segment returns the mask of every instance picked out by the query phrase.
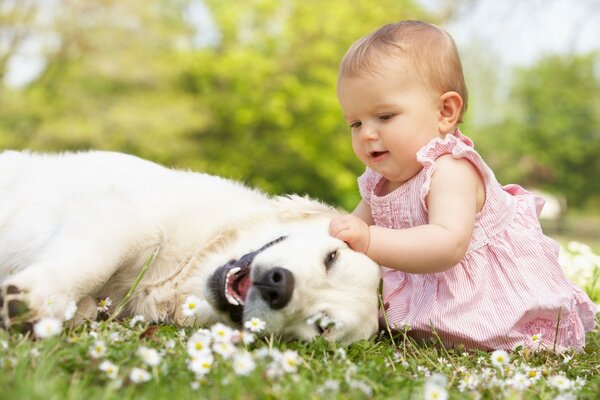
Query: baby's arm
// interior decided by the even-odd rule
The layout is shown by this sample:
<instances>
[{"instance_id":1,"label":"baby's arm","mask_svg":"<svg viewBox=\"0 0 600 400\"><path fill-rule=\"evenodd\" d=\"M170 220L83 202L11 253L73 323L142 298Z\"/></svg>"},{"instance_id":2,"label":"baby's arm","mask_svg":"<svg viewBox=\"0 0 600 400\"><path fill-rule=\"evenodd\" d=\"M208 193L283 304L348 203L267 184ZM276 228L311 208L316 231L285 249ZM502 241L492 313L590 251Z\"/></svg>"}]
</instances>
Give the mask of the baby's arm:
<instances>
[{"instance_id":1,"label":"baby's arm","mask_svg":"<svg viewBox=\"0 0 600 400\"><path fill-rule=\"evenodd\" d=\"M345 216L344 229L330 229L332 235L348 242L353 249L364 252L376 262L387 267L413 273L432 273L444 271L458 263L465 255L472 235L476 213L482 205L482 201L478 201L478 191L483 194L483 185L478 174L469 162L463 159L456 160L450 156L442 156L436 162L436 172L433 174L429 194L427 199L429 218L428 224L405 229L391 229L368 225L369 221L362 220L361 205L354 212L358 217ZM344 239L345 234L351 239Z\"/></svg>"}]
</instances>

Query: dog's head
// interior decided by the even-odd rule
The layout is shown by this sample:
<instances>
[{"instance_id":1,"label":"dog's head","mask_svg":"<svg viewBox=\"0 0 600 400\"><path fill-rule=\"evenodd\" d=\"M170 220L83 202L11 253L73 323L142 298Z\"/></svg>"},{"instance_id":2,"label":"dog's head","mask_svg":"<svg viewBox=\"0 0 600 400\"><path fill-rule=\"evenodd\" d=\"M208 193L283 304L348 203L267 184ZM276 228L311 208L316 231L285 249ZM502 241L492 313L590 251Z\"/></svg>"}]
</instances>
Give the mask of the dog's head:
<instances>
[{"instance_id":1,"label":"dog's head","mask_svg":"<svg viewBox=\"0 0 600 400\"><path fill-rule=\"evenodd\" d=\"M308 340L321 335L328 340L348 343L370 337L377 329L378 302L377 296L380 274L378 265L363 254L351 250L345 243L326 234L327 233L296 233L281 237L235 260L229 262L217 269L208 280L208 300L215 308L224 313L237 325L254 318L258 318L266 322L267 332L280 333L285 336Z\"/></svg>"}]
</instances>

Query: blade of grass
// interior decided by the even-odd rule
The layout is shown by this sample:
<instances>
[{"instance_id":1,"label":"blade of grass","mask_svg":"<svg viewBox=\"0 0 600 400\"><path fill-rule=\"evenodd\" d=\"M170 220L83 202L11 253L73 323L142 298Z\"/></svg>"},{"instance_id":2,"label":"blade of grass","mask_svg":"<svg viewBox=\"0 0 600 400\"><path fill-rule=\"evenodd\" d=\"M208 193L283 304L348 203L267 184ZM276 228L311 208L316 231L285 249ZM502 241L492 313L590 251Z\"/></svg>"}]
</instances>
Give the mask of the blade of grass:
<instances>
[{"instance_id":1,"label":"blade of grass","mask_svg":"<svg viewBox=\"0 0 600 400\"><path fill-rule=\"evenodd\" d=\"M122 311L125 306L129 301L132 295L135 290L148 269L152 265L161 247L157 247L146 261L142 267L135 280L124 298L120 302L117 306L111 316L107 319L107 323L113 321Z\"/></svg>"}]
</instances>

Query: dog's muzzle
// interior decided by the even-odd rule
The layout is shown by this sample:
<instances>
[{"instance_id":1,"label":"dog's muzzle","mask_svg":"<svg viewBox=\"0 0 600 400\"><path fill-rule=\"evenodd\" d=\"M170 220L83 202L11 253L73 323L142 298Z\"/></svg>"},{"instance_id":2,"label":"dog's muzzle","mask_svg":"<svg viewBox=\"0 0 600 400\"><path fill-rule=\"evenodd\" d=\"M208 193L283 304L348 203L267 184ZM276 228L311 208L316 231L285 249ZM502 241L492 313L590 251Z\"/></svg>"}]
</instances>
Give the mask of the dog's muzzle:
<instances>
[{"instance_id":1,"label":"dog's muzzle","mask_svg":"<svg viewBox=\"0 0 600 400\"><path fill-rule=\"evenodd\" d=\"M285 239L285 235L268 243L257 250L247 254L236 260L232 260L217 269L210 278L208 282L208 287L212 295L213 304L218 310L229 313L231 320L236 323L241 324L243 319L243 310L250 287L256 286L263 300L273 309L282 309L291 299L294 287L294 278L291 272L281 267L275 267L265 271L253 282L251 274L251 265L256 255Z\"/></svg>"}]
</instances>

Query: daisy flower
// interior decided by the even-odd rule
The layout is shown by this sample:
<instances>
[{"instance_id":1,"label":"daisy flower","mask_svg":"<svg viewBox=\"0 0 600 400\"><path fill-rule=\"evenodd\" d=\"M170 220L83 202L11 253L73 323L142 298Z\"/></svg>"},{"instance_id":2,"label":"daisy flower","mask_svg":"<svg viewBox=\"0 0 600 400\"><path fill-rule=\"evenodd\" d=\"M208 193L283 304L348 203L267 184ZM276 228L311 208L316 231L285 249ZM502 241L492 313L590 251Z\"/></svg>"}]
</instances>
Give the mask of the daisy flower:
<instances>
[{"instance_id":1,"label":"daisy flower","mask_svg":"<svg viewBox=\"0 0 600 400\"><path fill-rule=\"evenodd\" d=\"M34 332L36 336L41 339L45 339L57 335L61 332L62 328L62 322L55 318L50 317L46 317L39 320L34 326Z\"/></svg>"},{"instance_id":2,"label":"daisy flower","mask_svg":"<svg viewBox=\"0 0 600 400\"><path fill-rule=\"evenodd\" d=\"M236 354L233 358L232 366L236 375L241 375L246 376L250 374L255 368L255 363L250 353L244 351Z\"/></svg>"},{"instance_id":3,"label":"daisy flower","mask_svg":"<svg viewBox=\"0 0 600 400\"><path fill-rule=\"evenodd\" d=\"M533 382L526 374L519 372L506 382L511 387L519 391L523 391L529 387L533 384Z\"/></svg>"},{"instance_id":4,"label":"daisy flower","mask_svg":"<svg viewBox=\"0 0 600 400\"><path fill-rule=\"evenodd\" d=\"M527 366L525 368L525 374L530 380L535 382L535 381L539 380L542 374L542 373L538 368L534 368Z\"/></svg>"},{"instance_id":5,"label":"daisy flower","mask_svg":"<svg viewBox=\"0 0 600 400\"><path fill-rule=\"evenodd\" d=\"M149 381L151 379L151 375L149 372L145 370L140 368L134 367L131 371L129 375L129 379L134 383L140 383Z\"/></svg>"},{"instance_id":6,"label":"daisy flower","mask_svg":"<svg viewBox=\"0 0 600 400\"><path fill-rule=\"evenodd\" d=\"M122 340L121 335L119 332L111 332L109 335L109 340L112 342L118 342Z\"/></svg>"},{"instance_id":7,"label":"daisy flower","mask_svg":"<svg viewBox=\"0 0 600 400\"><path fill-rule=\"evenodd\" d=\"M142 346L138 348L137 353L145 364L153 367L159 365L161 361L161 355L155 349L146 347Z\"/></svg>"},{"instance_id":8,"label":"daisy flower","mask_svg":"<svg viewBox=\"0 0 600 400\"><path fill-rule=\"evenodd\" d=\"M129 326L132 327L136 326L138 323L143 322L145 321L145 317L142 315L137 315L130 319Z\"/></svg>"},{"instance_id":9,"label":"daisy flower","mask_svg":"<svg viewBox=\"0 0 600 400\"><path fill-rule=\"evenodd\" d=\"M100 312L104 313L108 311L110 306L112 305L112 301L109 296L105 298L99 300L97 306L97 311Z\"/></svg>"},{"instance_id":10,"label":"daisy flower","mask_svg":"<svg viewBox=\"0 0 600 400\"><path fill-rule=\"evenodd\" d=\"M318 393L323 395L326 391L327 392L334 394L338 393L340 389L340 382L336 380L331 379L327 379L317 390Z\"/></svg>"},{"instance_id":11,"label":"daisy flower","mask_svg":"<svg viewBox=\"0 0 600 400\"><path fill-rule=\"evenodd\" d=\"M255 317L245 322L244 327L250 331L254 333L258 333L263 331L266 327L266 322L258 318Z\"/></svg>"},{"instance_id":12,"label":"daisy flower","mask_svg":"<svg viewBox=\"0 0 600 400\"><path fill-rule=\"evenodd\" d=\"M17 366L17 362L16 358L12 357L7 357L5 358L0 358L0 368L5 369L11 369Z\"/></svg>"},{"instance_id":13,"label":"daisy flower","mask_svg":"<svg viewBox=\"0 0 600 400\"><path fill-rule=\"evenodd\" d=\"M567 391L571 389L573 385L571 381L565 376L560 374L552 376L548 379L548 383L553 387L557 389L562 392L563 391Z\"/></svg>"},{"instance_id":14,"label":"daisy flower","mask_svg":"<svg viewBox=\"0 0 600 400\"><path fill-rule=\"evenodd\" d=\"M233 336L233 330L229 327L221 323L215 323L210 329L212 337L215 341L222 342L230 342Z\"/></svg>"},{"instance_id":15,"label":"daisy flower","mask_svg":"<svg viewBox=\"0 0 600 400\"><path fill-rule=\"evenodd\" d=\"M254 343L256 340L256 338L254 334L246 331L241 331L240 334L240 338L241 342L245 345L248 345Z\"/></svg>"},{"instance_id":16,"label":"daisy flower","mask_svg":"<svg viewBox=\"0 0 600 400\"><path fill-rule=\"evenodd\" d=\"M448 394L445 388L439 385L435 382L427 381L424 386L424 399L429 400L445 400L448 398Z\"/></svg>"},{"instance_id":17,"label":"daisy flower","mask_svg":"<svg viewBox=\"0 0 600 400\"><path fill-rule=\"evenodd\" d=\"M214 361L213 355L209 351L208 353L204 353L197 356L193 356L191 360L189 361L188 366L189 369L196 374L197 377L205 375L209 373Z\"/></svg>"},{"instance_id":18,"label":"daisy flower","mask_svg":"<svg viewBox=\"0 0 600 400\"><path fill-rule=\"evenodd\" d=\"M100 362L99 369L104 372L105 372L107 377L111 379L116 379L118 375L119 368L116 365L109 361L106 360L101 363Z\"/></svg>"},{"instance_id":19,"label":"daisy flower","mask_svg":"<svg viewBox=\"0 0 600 400\"><path fill-rule=\"evenodd\" d=\"M205 353L210 352L210 348L212 340L211 336L203 332L200 331L193 334L190 338L187 343L187 350L190 355L197 355Z\"/></svg>"},{"instance_id":20,"label":"daisy flower","mask_svg":"<svg viewBox=\"0 0 600 400\"><path fill-rule=\"evenodd\" d=\"M199 314L200 310L200 305L207 302L194 295L189 295L185 300L181 307L183 314L187 317L191 317Z\"/></svg>"},{"instance_id":21,"label":"daisy flower","mask_svg":"<svg viewBox=\"0 0 600 400\"><path fill-rule=\"evenodd\" d=\"M288 373L293 373L297 372L298 365L302 361L297 352L291 350L287 350L281 353L280 360L281 365L284 371Z\"/></svg>"},{"instance_id":22,"label":"daisy flower","mask_svg":"<svg viewBox=\"0 0 600 400\"><path fill-rule=\"evenodd\" d=\"M508 364L509 362L509 356L507 352L503 350L494 350L496 351L492 352L491 357L492 364L498 367L502 367Z\"/></svg>"},{"instance_id":23,"label":"daisy flower","mask_svg":"<svg viewBox=\"0 0 600 400\"><path fill-rule=\"evenodd\" d=\"M212 350L216 353L220 355L224 359L228 359L232 357L236 350L235 346L230 342L215 342L212 347Z\"/></svg>"},{"instance_id":24,"label":"daisy flower","mask_svg":"<svg viewBox=\"0 0 600 400\"><path fill-rule=\"evenodd\" d=\"M92 358L96 359L100 358L106 354L107 348L104 342L100 340L98 340L91 346L90 347L88 353Z\"/></svg>"},{"instance_id":25,"label":"daisy flower","mask_svg":"<svg viewBox=\"0 0 600 400\"><path fill-rule=\"evenodd\" d=\"M372 389L366 382L359 380L352 380L348 382L347 382L349 387L352 389L356 389L362 391L369 399L372 395Z\"/></svg>"}]
</instances>

